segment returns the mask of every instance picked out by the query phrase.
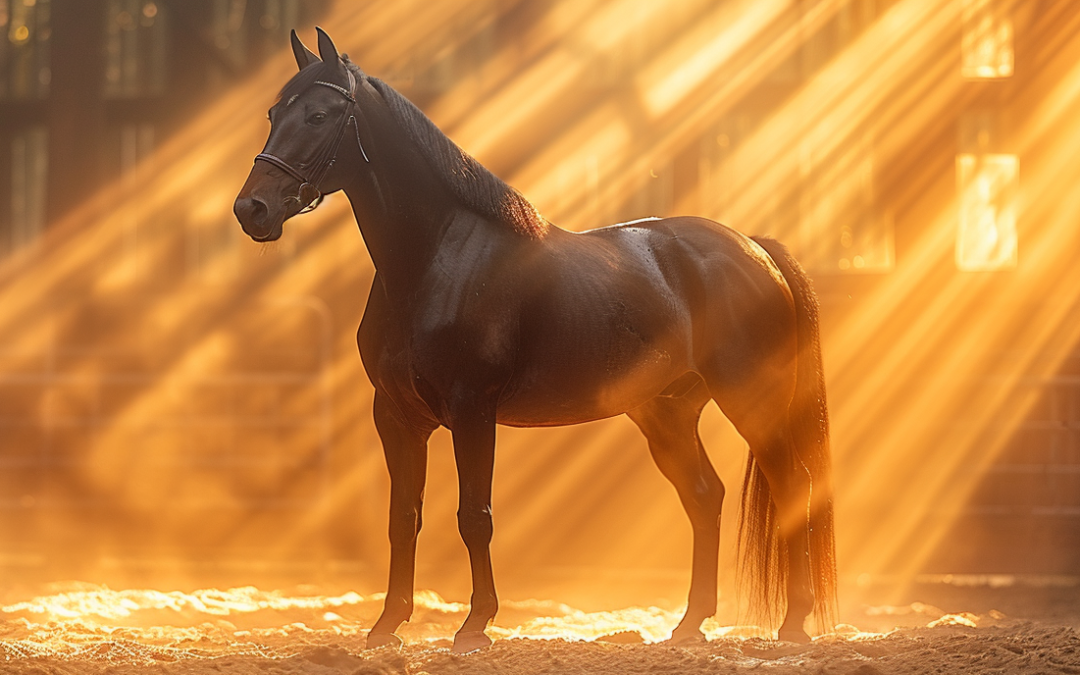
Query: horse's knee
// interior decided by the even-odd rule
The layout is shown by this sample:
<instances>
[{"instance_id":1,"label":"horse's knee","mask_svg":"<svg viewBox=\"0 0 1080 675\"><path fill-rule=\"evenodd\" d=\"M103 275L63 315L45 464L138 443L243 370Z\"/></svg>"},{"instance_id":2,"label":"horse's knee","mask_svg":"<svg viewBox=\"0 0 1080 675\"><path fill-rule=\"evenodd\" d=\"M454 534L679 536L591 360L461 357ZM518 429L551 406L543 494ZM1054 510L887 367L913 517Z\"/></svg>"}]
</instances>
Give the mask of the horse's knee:
<instances>
[{"instance_id":1,"label":"horse's knee","mask_svg":"<svg viewBox=\"0 0 1080 675\"><path fill-rule=\"evenodd\" d=\"M472 548L477 546L482 547L488 546L492 538L493 528L492 514L489 507L475 509L459 509L457 516L459 529L462 538L467 547Z\"/></svg>"},{"instance_id":2,"label":"horse's knee","mask_svg":"<svg viewBox=\"0 0 1080 675\"><path fill-rule=\"evenodd\" d=\"M695 487L691 503L687 505L688 514L694 529L713 530L719 530L722 506L726 491L722 482L714 476L709 476L701 479Z\"/></svg>"},{"instance_id":3,"label":"horse's knee","mask_svg":"<svg viewBox=\"0 0 1080 675\"><path fill-rule=\"evenodd\" d=\"M487 593L476 593L475 590L471 598L470 608L470 612L478 617L485 618L489 620L497 614L499 607L499 603L496 595Z\"/></svg>"},{"instance_id":4,"label":"horse's knee","mask_svg":"<svg viewBox=\"0 0 1080 675\"><path fill-rule=\"evenodd\" d=\"M705 480L707 486L706 499L711 509L719 513L726 495L726 489L722 481L712 472L707 472Z\"/></svg>"},{"instance_id":5,"label":"horse's knee","mask_svg":"<svg viewBox=\"0 0 1080 675\"><path fill-rule=\"evenodd\" d=\"M707 512L710 517L715 517L718 526L718 521L726 494L726 489L722 482L715 475L711 481L707 493L704 497L705 507Z\"/></svg>"}]
</instances>

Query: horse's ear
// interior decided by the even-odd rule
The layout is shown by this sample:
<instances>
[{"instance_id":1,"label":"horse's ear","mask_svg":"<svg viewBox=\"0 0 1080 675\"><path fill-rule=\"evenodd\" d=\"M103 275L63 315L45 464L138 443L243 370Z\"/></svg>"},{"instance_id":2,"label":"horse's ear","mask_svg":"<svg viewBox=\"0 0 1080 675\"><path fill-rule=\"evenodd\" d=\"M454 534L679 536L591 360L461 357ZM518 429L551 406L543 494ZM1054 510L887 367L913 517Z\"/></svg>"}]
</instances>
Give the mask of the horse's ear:
<instances>
[{"instance_id":1,"label":"horse's ear","mask_svg":"<svg viewBox=\"0 0 1080 675\"><path fill-rule=\"evenodd\" d=\"M320 28L316 27L318 38L319 55L324 63L329 64L341 70L345 70L335 46L327 33Z\"/></svg>"},{"instance_id":2,"label":"horse's ear","mask_svg":"<svg viewBox=\"0 0 1080 675\"><path fill-rule=\"evenodd\" d=\"M302 70L307 66L320 60L319 58L303 44L294 28L291 32L291 42L294 55L299 69Z\"/></svg>"}]
</instances>

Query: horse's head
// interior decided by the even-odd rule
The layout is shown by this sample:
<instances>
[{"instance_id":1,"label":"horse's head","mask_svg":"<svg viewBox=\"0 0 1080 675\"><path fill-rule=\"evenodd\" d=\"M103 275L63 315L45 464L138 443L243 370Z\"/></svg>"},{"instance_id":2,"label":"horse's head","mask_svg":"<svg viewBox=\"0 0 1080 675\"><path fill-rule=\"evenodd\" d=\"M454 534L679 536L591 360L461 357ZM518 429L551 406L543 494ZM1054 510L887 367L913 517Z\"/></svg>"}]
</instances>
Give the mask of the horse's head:
<instances>
[{"instance_id":1,"label":"horse's head","mask_svg":"<svg viewBox=\"0 0 1080 675\"><path fill-rule=\"evenodd\" d=\"M314 208L324 195L342 188L344 175L341 166L354 157L367 158L360 141L360 114L355 98L359 70L347 66L324 30L318 29L319 56L308 50L292 31L292 46L300 72L283 88L278 100L269 112L271 131L263 152L258 155L251 171L234 204L234 212L244 231L255 241L271 241L281 237L284 220Z\"/></svg>"}]
</instances>

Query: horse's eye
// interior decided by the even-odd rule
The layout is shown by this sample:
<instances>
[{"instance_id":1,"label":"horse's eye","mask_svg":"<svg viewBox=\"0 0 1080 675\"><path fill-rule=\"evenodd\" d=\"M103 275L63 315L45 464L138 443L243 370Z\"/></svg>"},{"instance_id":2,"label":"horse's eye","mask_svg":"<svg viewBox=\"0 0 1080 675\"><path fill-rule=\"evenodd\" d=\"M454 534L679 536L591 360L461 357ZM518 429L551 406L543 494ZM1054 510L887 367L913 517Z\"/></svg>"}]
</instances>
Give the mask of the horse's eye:
<instances>
[{"instance_id":1,"label":"horse's eye","mask_svg":"<svg viewBox=\"0 0 1080 675\"><path fill-rule=\"evenodd\" d=\"M327 119L327 114L322 111L318 111L310 116L308 120L308 124L317 125L322 123Z\"/></svg>"}]
</instances>

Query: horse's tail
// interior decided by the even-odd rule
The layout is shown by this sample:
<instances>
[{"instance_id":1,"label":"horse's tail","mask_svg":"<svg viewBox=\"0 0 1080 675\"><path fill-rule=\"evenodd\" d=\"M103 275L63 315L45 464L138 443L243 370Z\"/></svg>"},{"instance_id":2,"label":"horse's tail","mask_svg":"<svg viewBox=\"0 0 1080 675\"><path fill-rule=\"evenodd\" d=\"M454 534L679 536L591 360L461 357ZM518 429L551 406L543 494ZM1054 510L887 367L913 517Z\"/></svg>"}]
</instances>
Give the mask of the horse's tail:
<instances>
[{"instance_id":1,"label":"horse's tail","mask_svg":"<svg viewBox=\"0 0 1080 675\"><path fill-rule=\"evenodd\" d=\"M820 632L832 630L837 612L836 591L836 569L828 417L819 333L818 302L808 276L786 247L773 239L754 237L776 263L790 287L795 304L798 351L796 390L789 411L790 430L798 457L811 475L811 492L808 525L810 580L814 598L813 612ZM783 615L788 553L779 536L779 522L767 483L751 452L744 480L739 536L744 571L748 573L753 591L752 604L760 604L764 616L773 619Z\"/></svg>"}]
</instances>

